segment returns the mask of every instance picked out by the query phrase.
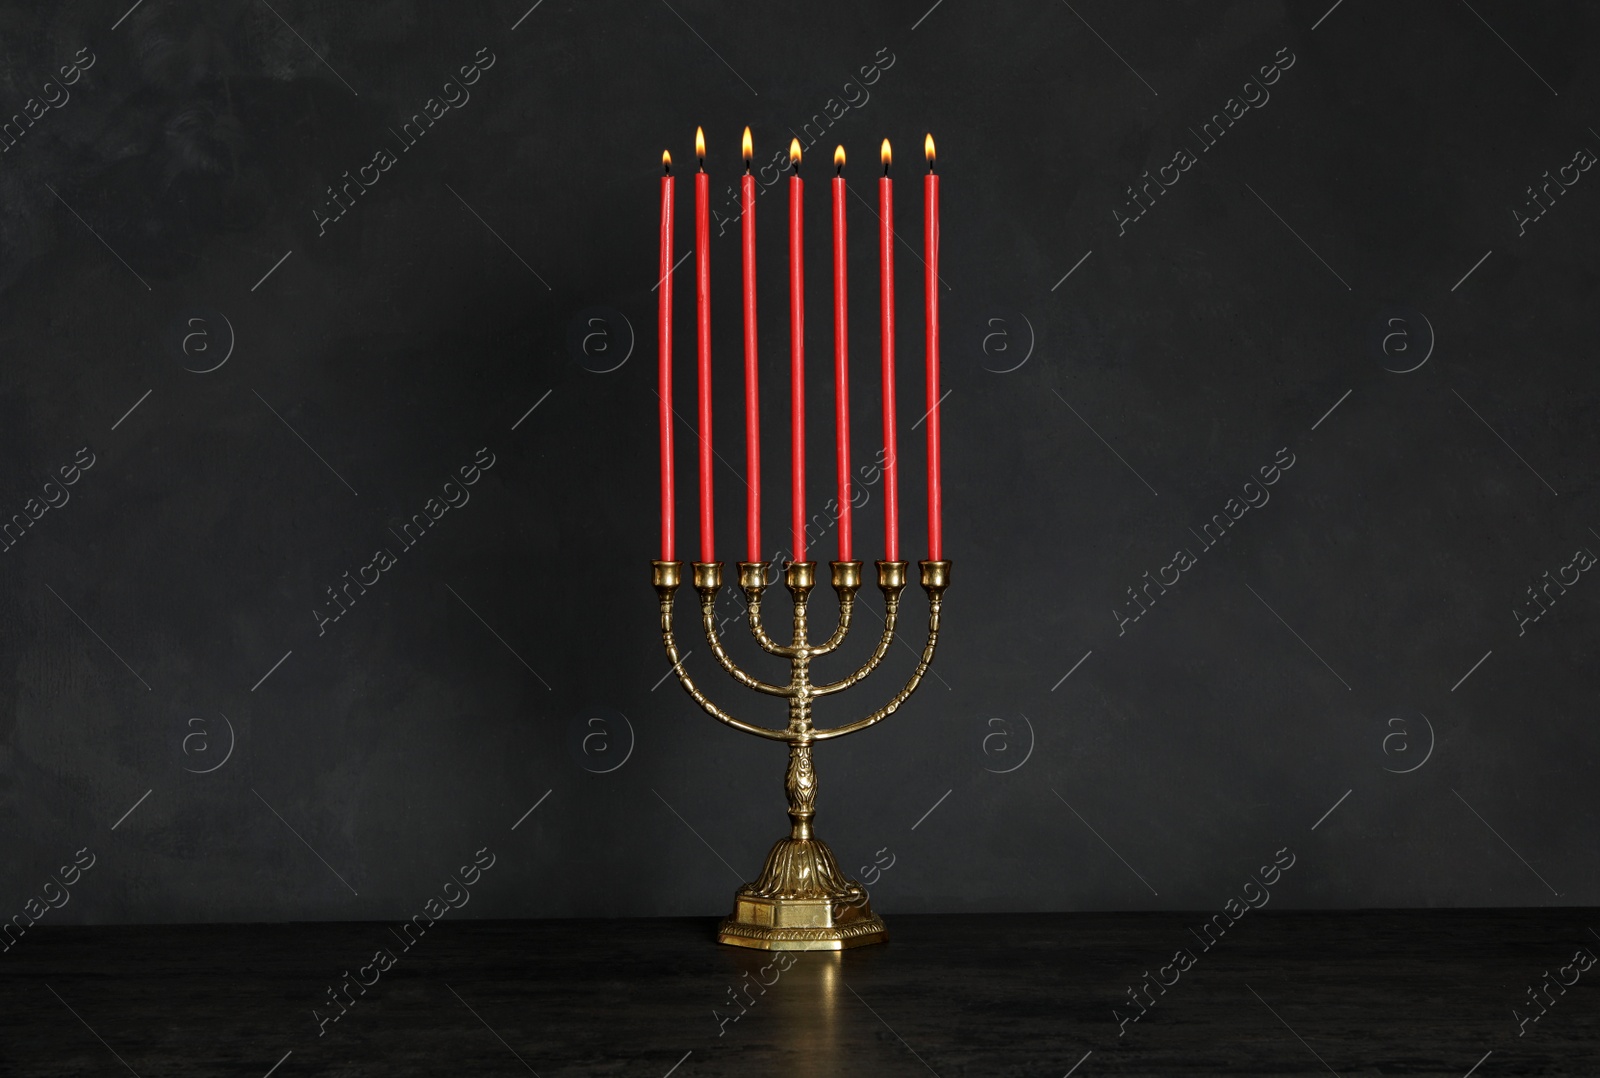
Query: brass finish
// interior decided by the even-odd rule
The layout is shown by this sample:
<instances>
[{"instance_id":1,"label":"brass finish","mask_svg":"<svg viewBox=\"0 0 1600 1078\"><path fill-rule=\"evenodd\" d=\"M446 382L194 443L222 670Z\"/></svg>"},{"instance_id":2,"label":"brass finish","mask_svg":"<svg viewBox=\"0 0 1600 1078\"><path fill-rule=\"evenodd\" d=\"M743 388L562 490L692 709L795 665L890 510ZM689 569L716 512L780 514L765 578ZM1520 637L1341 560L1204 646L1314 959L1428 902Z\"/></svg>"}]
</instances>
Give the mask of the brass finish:
<instances>
[{"instance_id":1,"label":"brass finish","mask_svg":"<svg viewBox=\"0 0 1600 1078\"><path fill-rule=\"evenodd\" d=\"M658 561L652 561L654 586L659 590L665 588L675 589L679 586L681 567L682 563L678 561Z\"/></svg>"},{"instance_id":2,"label":"brass finish","mask_svg":"<svg viewBox=\"0 0 1600 1078\"><path fill-rule=\"evenodd\" d=\"M786 572L786 582L790 590L803 589L807 594L814 585L815 569L815 562L791 562L788 566Z\"/></svg>"},{"instance_id":3,"label":"brass finish","mask_svg":"<svg viewBox=\"0 0 1600 1078\"><path fill-rule=\"evenodd\" d=\"M832 574L832 584L836 591L849 590L853 592L860 588L862 562L856 561L836 561L830 562Z\"/></svg>"},{"instance_id":4,"label":"brass finish","mask_svg":"<svg viewBox=\"0 0 1600 1078\"><path fill-rule=\"evenodd\" d=\"M761 562L738 562L740 586L747 591L752 588L761 588L765 586L766 574L766 564Z\"/></svg>"},{"instance_id":5,"label":"brass finish","mask_svg":"<svg viewBox=\"0 0 1600 1078\"><path fill-rule=\"evenodd\" d=\"M879 574L879 588L903 588L906 583L906 572L908 563L904 561L876 561Z\"/></svg>"},{"instance_id":6,"label":"brass finish","mask_svg":"<svg viewBox=\"0 0 1600 1078\"><path fill-rule=\"evenodd\" d=\"M887 704L855 722L819 731L812 726L812 700L855 686L878 667L892 643L908 567L907 561L877 561L878 585L885 603L884 628L872 655L857 670L838 681L817 685L810 678L811 659L835 651L848 632L861 579L861 561L833 561L829 566L840 609L838 624L825 642L811 644L807 618L808 597L815 584L815 562L791 562L784 576L792 601L793 634L788 645L772 640L761 624L761 601L767 585L764 563L739 562L739 585L745 593L749 628L764 652L790 660L788 684L769 683L745 673L728 655L720 637L715 605L721 586L721 562L693 562L694 585L700 599L702 627L718 664L743 687L789 700L788 728L778 731L739 720L713 703L683 669L672 625L675 596L681 581L681 562L654 562L654 584L658 593L663 643L681 685L709 715L736 729L789 744L790 754L785 780L792 834L774 844L757 879L738 890L732 915L721 923L718 939L721 943L762 950L838 950L887 940L883 920L872 912L866 890L843 874L827 845L812 833L817 781L812 761L812 744L869 727L896 711L917 688L933 657L951 561L920 561L921 583L930 603L928 637L911 678Z\"/></svg>"}]
</instances>

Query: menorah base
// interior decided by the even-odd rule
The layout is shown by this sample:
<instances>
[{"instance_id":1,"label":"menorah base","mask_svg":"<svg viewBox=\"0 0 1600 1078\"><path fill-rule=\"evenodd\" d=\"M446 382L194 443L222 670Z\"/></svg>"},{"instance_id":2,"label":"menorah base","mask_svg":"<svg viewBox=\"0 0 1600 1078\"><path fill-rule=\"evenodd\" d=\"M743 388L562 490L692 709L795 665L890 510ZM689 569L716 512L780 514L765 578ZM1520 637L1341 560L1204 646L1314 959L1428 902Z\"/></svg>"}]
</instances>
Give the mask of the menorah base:
<instances>
[{"instance_id":1,"label":"menorah base","mask_svg":"<svg viewBox=\"0 0 1600 1078\"><path fill-rule=\"evenodd\" d=\"M732 915L720 923L718 938L721 943L758 950L838 950L888 941L883 920L872 912L866 891L859 883L844 878L826 844L815 838L801 839L785 838L774 845L759 879L738 890Z\"/></svg>"},{"instance_id":2,"label":"menorah base","mask_svg":"<svg viewBox=\"0 0 1600 1078\"><path fill-rule=\"evenodd\" d=\"M804 900L749 900L739 899L736 903L734 915L720 923L718 937L720 943L753 949L772 951L788 950L799 951L836 950L887 942L886 924L877 915L849 908L852 913L864 913L864 919L834 922L827 902L815 903L820 909L806 908L814 904ZM770 917L781 923L767 924L758 919ZM765 910L757 903L771 902ZM803 920L804 924L782 923Z\"/></svg>"}]
</instances>

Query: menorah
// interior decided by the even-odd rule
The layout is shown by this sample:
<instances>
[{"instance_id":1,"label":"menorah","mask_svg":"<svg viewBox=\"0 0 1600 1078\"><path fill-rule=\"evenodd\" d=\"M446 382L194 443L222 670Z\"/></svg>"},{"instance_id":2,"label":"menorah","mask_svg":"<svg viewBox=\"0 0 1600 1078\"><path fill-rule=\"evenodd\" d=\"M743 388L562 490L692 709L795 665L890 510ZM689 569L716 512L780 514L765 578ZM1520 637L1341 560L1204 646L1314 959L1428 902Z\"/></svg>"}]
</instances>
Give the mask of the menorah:
<instances>
[{"instance_id":1,"label":"menorah","mask_svg":"<svg viewBox=\"0 0 1600 1078\"><path fill-rule=\"evenodd\" d=\"M739 583L746 597L748 628L764 652L790 660L788 684L766 682L742 670L728 654L720 637L715 607L722 585L722 562L692 563L706 639L719 664L741 686L788 700L788 726L777 730L738 719L708 698L683 668L671 620L683 565L682 561L653 561L664 646L681 685L708 714L735 729L790 745L785 784L792 833L774 843L758 878L737 890L732 915L719 924L719 942L762 950L835 950L886 941L885 923L872 911L866 889L843 874L827 844L813 835L817 783L811 745L870 727L896 711L915 691L932 660L937 645L942 602L952 564L949 560L920 560L921 584L929 599L928 639L905 686L883 706L850 724L819 730L812 725L812 701L857 686L878 668L892 644L908 567L906 561L877 561L878 585L884 600L884 627L873 653L859 668L834 683L812 684L811 660L837 650L848 634L861 579L862 561L831 561L831 575L839 606L838 624L826 641L812 645L806 615L816 562L789 562L784 579L793 601L793 635L791 644L776 643L762 626L761 603L767 584L767 566L760 562L739 562Z\"/></svg>"},{"instance_id":2,"label":"menorah","mask_svg":"<svg viewBox=\"0 0 1600 1078\"><path fill-rule=\"evenodd\" d=\"M676 560L672 385L674 181L670 154L663 152L658 288L658 381L661 484L661 559L653 562L665 649L682 686L708 714L733 728L791 746L785 782L792 833L774 845L758 878L738 889L732 915L720 923L720 942L761 950L835 950L884 941L888 935L863 886L842 874L829 847L812 833L817 788L811 744L870 727L896 711L917 688L933 657L951 562L942 558L938 301L939 187L931 133L925 140L924 227L926 386L927 490L929 559L918 562L930 609L928 639L908 682L887 704L856 722L819 731L812 726L812 700L852 688L878 669L892 643L909 564L899 559L896 447L893 190L890 143L882 141L878 209L883 411L882 466L886 560L876 562L885 608L883 633L867 662L836 682L812 684L810 662L839 648L848 634L864 563L852 559L847 260L845 151L835 149L832 199L835 426L839 558L830 563L839 605L839 623L824 642L812 644L806 614L817 564L805 557L809 518L805 492L805 348L802 150L798 137L790 143L789 213L790 411L792 545L784 577L793 601L793 634L790 644L775 643L761 625L761 602L767 583L767 565L761 559L761 469L755 269L755 178L750 167L754 142L747 126L741 143L746 172L741 179L742 289L744 318L747 560L738 563L750 630L765 653L790 660L788 684L767 682L740 669L722 645L715 608L722 583L722 562L715 559L713 478L710 280L710 182L703 129L696 132L695 219L700 559L692 563L707 641L721 667L743 687L789 700L787 728L778 730L740 720L711 701L684 671L671 618L684 563Z\"/></svg>"}]
</instances>

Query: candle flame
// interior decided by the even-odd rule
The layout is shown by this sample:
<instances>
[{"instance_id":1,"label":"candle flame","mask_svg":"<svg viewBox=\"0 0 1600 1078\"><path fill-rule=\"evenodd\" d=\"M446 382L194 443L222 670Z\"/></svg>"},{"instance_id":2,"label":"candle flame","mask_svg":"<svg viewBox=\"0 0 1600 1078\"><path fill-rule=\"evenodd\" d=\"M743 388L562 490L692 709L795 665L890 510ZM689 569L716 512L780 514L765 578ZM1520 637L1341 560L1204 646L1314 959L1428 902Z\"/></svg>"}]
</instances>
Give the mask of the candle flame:
<instances>
[{"instance_id":1,"label":"candle flame","mask_svg":"<svg viewBox=\"0 0 1600 1078\"><path fill-rule=\"evenodd\" d=\"M702 127L697 127L695 141L696 157L703 163L706 154L704 133Z\"/></svg>"},{"instance_id":2,"label":"candle flame","mask_svg":"<svg viewBox=\"0 0 1600 1078\"><path fill-rule=\"evenodd\" d=\"M880 154L882 163L887 174L892 161L892 154L889 140L886 137L882 142Z\"/></svg>"},{"instance_id":3,"label":"candle flame","mask_svg":"<svg viewBox=\"0 0 1600 1078\"><path fill-rule=\"evenodd\" d=\"M670 151L663 150L662 161L664 169L665 170L670 173L671 163Z\"/></svg>"},{"instance_id":4,"label":"candle flame","mask_svg":"<svg viewBox=\"0 0 1600 1078\"><path fill-rule=\"evenodd\" d=\"M842 144L836 147L834 158L834 162L838 170L842 170L846 162L846 155Z\"/></svg>"},{"instance_id":5,"label":"candle flame","mask_svg":"<svg viewBox=\"0 0 1600 1078\"><path fill-rule=\"evenodd\" d=\"M800 164L802 157L801 147L798 138L792 138L789 153L791 164L797 166Z\"/></svg>"},{"instance_id":6,"label":"candle flame","mask_svg":"<svg viewBox=\"0 0 1600 1078\"><path fill-rule=\"evenodd\" d=\"M936 158L934 141L930 132L925 139L925 156L931 167Z\"/></svg>"},{"instance_id":7,"label":"candle flame","mask_svg":"<svg viewBox=\"0 0 1600 1078\"><path fill-rule=\"evenodd\" d=\"M745 126L742 139L742 155L747 167L753 156L753 143L750 126Z\"/></svg>"}]
</instances>

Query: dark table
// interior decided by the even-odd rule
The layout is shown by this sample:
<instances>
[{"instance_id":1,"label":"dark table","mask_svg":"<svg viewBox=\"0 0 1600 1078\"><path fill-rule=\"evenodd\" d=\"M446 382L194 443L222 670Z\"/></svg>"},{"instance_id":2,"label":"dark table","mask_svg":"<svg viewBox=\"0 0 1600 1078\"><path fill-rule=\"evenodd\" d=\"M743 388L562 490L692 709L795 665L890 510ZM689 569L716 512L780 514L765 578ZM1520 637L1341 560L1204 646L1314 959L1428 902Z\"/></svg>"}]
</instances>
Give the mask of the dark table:
<instances>
[{"instance_id":1,"label":"dark table","mask_svg":"<svg viewBox=\"0 0 1600 1078\"><path fill-rule=\"evenodd\" d=\"M1600 1075L1600 967L1584 973L1572 959L1582 947L1600 956L1599 918L1582 909L1302 912L1250 911L1206 950L1195 932L1209 914L1127 913L891 916L889 945L782 959L714 944L714 919L507 922L442 920L405 947L394 924L350 923L35 928L1 956L0 1072L18 1075L264 1076L423 1075L622 1075L650 1078L720 1075L964 1075L1096 1078L1105 1075Z\"/></svg>"}]
</instances>

